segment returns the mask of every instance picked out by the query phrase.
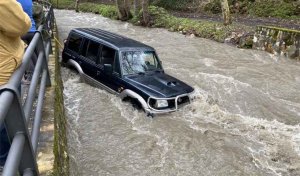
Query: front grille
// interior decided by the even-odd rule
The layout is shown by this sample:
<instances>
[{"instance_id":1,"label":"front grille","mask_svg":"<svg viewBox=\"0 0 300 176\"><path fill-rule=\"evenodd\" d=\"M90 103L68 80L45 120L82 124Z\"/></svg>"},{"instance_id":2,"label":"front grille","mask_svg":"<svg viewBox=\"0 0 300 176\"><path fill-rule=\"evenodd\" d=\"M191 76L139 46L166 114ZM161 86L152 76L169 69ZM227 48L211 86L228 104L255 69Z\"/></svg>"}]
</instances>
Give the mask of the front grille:
<instances>
[{"instance_id":1,"label":"front grille","mask_svg":"<svg viewBox=\"0 0 300 176\"><path fill-rule=\"evenodd\" d=\"M180 105L187 103L191 102L190 101L189 97L187 96L182 96L184 97L179 97L177 100L177 104Z\"/></svg>"},{"instance_id":2,"label":"front grille","mask_svg":"<svg viewBox=\"0 0 300 176\"><path fill-rule=\"evenodd\" d=\"M168 108L172 109L175 108L175 99L170 99L172 100L168 100L168 106L169 104Z\"/></svg>"}]
</instances>

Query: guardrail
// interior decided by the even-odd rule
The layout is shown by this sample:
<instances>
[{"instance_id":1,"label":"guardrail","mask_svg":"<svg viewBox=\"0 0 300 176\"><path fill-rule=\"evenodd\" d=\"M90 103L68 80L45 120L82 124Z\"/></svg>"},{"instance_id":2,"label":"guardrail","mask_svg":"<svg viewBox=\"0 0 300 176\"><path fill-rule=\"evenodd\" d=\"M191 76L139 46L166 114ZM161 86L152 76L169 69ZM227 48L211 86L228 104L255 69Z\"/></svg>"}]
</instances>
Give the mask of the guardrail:
<instances>
[{"instance_id":1,"label":"guardrail","mask_svg":"<svg viewBox=\"0 0 300 176\"><path fill-rule=\"evenodd\" d=\"M52 5L46 2L43 2L46 16L43 24L39 27L34 36L24 55L21 66L15 71L8 83L0 87L0 127L4 122L11 145L6 162L3 169L3 176L12 176L17 175L18 170L19 175L34 176L39 175L36 158L36 155L40 131L40 127L44 97L46 86L51 86L48 68L48 61L49 55L52 51L51 41L51 37L45 39L42 34L46 32L47 34L51 33L51 29L53 29L54 19L54 15ZM29 87L27 96L23 97L20 90L22 77L28 67L34 53L37 53L37 60L35 65L31 82ZM28 127L30 122L32 122L31 135ZM35 113L33 120L30 120L33 112ZM34 104L35 100L37 102L36 107ZM35 95L38 89L38 96ZM23 99L25 100L23 105L22 103Z\"/></svg>"}]
</instances>

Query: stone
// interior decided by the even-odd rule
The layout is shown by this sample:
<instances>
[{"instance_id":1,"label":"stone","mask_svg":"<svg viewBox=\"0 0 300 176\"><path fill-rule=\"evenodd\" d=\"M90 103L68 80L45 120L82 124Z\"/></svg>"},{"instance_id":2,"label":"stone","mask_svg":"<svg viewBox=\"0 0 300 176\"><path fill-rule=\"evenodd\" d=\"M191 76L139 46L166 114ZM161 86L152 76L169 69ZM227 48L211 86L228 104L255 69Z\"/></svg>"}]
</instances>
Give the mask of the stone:
<instances>
[{"instance_id":1,"label":"stone","mask_svg":"<svg viewBox=\"0 0 300 176\"><path fill-rule=\"evenodd\" d=\"M253 38L253 48L255 49L264 50L270 53L277 55L281 55L286 56L291 58L295 58L299 57L299 51L300 45L299 47L300 37L300 31L281 28L271 27L266 27L258 26Z\"/></svg>"}]
</instances>

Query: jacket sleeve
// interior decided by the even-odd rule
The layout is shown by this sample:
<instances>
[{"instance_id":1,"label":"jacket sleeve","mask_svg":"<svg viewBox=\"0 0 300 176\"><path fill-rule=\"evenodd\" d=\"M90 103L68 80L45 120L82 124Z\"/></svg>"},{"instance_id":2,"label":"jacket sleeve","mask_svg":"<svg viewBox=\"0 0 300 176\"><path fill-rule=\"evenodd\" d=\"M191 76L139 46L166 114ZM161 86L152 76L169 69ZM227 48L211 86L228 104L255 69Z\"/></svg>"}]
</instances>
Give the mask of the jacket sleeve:
<instances>
[{"instance_id":1,"label":"jacket sleeve","mask_svg":"<svg viewBox=\"0 0 300 176\"><path fill-rule=\"evenodd\" d=\"M18 37L23 35L26 34L31 26L31 21L29 17L23 10L21 5L15 0L0 0L0 30L3 34L8 36L11 37Z\"/></svg>"}]
</instances>

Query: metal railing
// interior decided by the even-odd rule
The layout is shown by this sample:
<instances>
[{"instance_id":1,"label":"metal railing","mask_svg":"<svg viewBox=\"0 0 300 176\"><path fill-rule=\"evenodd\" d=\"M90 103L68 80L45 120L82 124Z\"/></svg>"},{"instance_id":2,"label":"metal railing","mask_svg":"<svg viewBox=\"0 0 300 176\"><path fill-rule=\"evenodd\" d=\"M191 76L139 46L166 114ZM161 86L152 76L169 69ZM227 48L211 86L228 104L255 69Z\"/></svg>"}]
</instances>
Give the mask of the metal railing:
<instances>
[{"instance_id":1,"label":"metal railing","mask_svg":"<svg viewBox=\"0 0 300 176\"><path fill-rule=\"evenodd\" d=\"M39 27L25 53L21 65L13 74L8 83L0 87L0 127L4 122L11 145L6 162L3 169L3 176L15 176L19 171L19 175L39 175L36 158L39 134L40 134L40 127L44 97L46 86L51 86L48 67L48 61L49 55L52 51L51 41L51 37L43 37L43 34L49 34L53 28L54 22L54 14L51 4L44 2L45 18L43 25ZM36 54L38 59L35 64L31 82L29 86L27 95L23 97L20 90L23 75L31 62L34 54ZM29 122L32 122L31 135L29 128ZM39 92L37 97L37 91ZM24 99L24 104L22 103Z\"/></svg>"}]
</instances>

